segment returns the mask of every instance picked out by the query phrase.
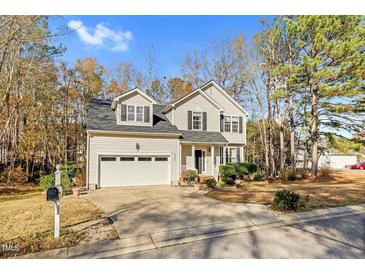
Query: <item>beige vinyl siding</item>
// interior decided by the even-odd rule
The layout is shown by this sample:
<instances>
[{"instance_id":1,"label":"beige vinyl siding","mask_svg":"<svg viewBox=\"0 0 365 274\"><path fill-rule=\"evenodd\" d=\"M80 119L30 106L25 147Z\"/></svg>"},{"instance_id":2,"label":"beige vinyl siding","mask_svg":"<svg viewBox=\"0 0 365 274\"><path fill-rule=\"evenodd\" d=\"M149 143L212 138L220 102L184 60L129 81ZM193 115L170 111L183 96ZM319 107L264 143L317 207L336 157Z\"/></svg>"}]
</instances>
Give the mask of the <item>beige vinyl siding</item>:
<instances>
[{"instance_id":1,"label":"beige vinyl siding","mask_svg":"<svg viewBox=\"0 0 365 274\"><path fill-rule=\"evenodd\" d=\"M173 124L172 118L172 114L173 110L171 109L170 111L165 114L166 118L170 121L171 124Z\"/></svg>"},{"instance_id":2,"label":"beige vinyl siding","mask_svg":"<svg viewBox=\"0 0 365 274\"><path fill-rule=\"evenodd\" d=\"M179 143L177 138L169 137L151 137L131 136L98 134L90 134L89 145L89 173L88 178L89 184L98 184L99 172L99 155L123 155L127 154L136 155L143 155L143 153L156 155L167 154L171 155L171 181L175 183L178 181L179 175L179 165L178 161L179 157ZM139 151L137 151L136 146L137 141L140 147Z\"/></svg>"},{"instance_id":3,"label":"beige vinyl siding","mask_svg":"<svg viewBox=\"0 0 365 274\"><path fill-rule=\"evenodd\" d=\"M222 132L222 135L230 142L228 143L235 144L246 144L246 118L244 115L243 120L243 124L242 122L243 128L243 133L242 133Z\"/></svg>"},{"instance_id":4,"label":"beige vinyl siding","mask_svg":"<svg viewBox=\"0 0 365 274\"><path fill-rule=\"evenodd\" d=\"M211 97L217 102L224 108L224 115L242 116L243 118L243 129L242 134L238 133L223 132L224 137L231 143L238 144L245 144L246 142L246 115L236 106L218 90L214 86L210 86L210 87L203 91Z\"/></svg>"},{"instance_id":5,"label":"beige vinyl siding","mask_svg":"<svg viewBox=\"0 0 365 274\"><path fill-rule=\"evenodd\" d=\"M185 100L180 103L175 107L174 114L174 123L178 129L183 130L188 130L188 124L187 126L188 118L188 111L207 112L207 131L219 131L219 116L220 112L214 105L201 95L197 92L196 95Z\"/></svg>"},{"instance_id":6,"label":"beige vinyl siding","mask_svg":"<svg viewBox=\"0 0 365 274\"><path fill-rule=\"evenodd\" d=\"M119 103L118 102L116 112L117 120L117 124L124 125L147 126L152 126L153 114L152 116L153 110L153 104L148 100L144 97L137 93L133 93L133 94L121 99ZM121 103L126 105L139 106L148 106L150 109L150 116L149 123L142 122L122 121L121 120Z\"/></svg>"}]
</instances>

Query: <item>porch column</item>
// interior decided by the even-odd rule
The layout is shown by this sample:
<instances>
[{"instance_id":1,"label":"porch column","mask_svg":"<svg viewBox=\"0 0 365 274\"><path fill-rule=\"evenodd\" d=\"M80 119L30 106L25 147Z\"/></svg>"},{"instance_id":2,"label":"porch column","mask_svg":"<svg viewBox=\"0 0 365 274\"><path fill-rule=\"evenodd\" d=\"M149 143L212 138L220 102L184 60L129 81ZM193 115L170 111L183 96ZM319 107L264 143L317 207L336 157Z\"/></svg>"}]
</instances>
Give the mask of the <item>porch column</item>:
<instances>
[{"instance_id":1,"label":"porch column","mask_svg":"<svg viewBox=\"0 0 365 274\"><path fill-rule=\"evenodd\" d=\"M195 165L196 167L195 162L195 145L192 145L192 154L191 152L192 158L192 162L191 160L192 164L192 168L190 169L195 169Z\"/></svg>"},{"instance_id":2,"label":"porch column","mask_svg":"<svg viewBox=\"0 0 365 274\"><path fill-rule=\"evenodd\" d=\"M179 162L178 160L179 168L179 178L181 177L182 169L182 145L180 142L179 147Z\"/></svg>"},{"instance_id":3,"label":"porch column","mask_svg":"<svg viewBox=\"0 0 365 274\"><path fill-rule=\"evenodd\" d=\"M226 162L226 146L223 146L223 163L225 166Z\"/></svg>"},{"instance_id":4,"label":"porch column","mask_svg":"<svg viewBox=\"0 0 365 274\"><path fill-rule=\"evenodd\" d=\"M242 145L240 148L240 162L242 162L243 164L244 160L244 148Z\"/></svg>"},{"instance_id":5,"label":"porch column","mask_svg":"<svg viewBox=\"0 0 365 274\"><path fill-rule=\"evenodd\" d=\"M214 178L216 176L214 176L215 174L215 167L214 163L215 159L214 146L215 145L211 145L211 153L212 169L212 174Z\"/></svg>"}]
</instances>

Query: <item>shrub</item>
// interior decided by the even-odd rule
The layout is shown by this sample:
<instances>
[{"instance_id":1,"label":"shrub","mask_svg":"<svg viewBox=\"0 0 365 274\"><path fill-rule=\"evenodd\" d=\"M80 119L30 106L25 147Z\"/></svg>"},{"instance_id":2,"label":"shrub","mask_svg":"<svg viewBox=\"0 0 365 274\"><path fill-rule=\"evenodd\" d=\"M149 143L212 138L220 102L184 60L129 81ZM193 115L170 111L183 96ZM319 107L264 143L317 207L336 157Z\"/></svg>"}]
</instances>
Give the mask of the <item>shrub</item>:
<instances>
[{"instance_id":1,"label":"shrub","mask_svg":"<svg viewBox=\"0 0 365 274\"><path fill-rule=\"evenodd\" d=\"M82 171L77 175L76 179L77 181L77 185L82 186L86 186L86 175L84 171Z\"/></svg>"},{"instance_id":2,"label":"shrub","mask_svg":"<svg viewBox=\"0 0 365 274\"><path fill-rule=\"evenodd\" d=\"M286 177L288 181L295 181L297 178L297 174L295 170L291 169L287 172L287 176Z\"/></svg>"},{"instance_id":3,"label":"shrub","mask_svg":"<svg viewBox=\"0 0 365 274\"><path fill-rule=\"evenodd\" d=\"M236 171L239 177L242 178L246 175L249 175L250 174L248 164L246 163L238 163L236 167Z\"/></svg>"},{"instance_id":4,"label":"shrub","mask_svg":"<svg viewBox=\"0 0 365 274\"><path fill-rule=\"evenodd\" d=\"M0 172L0 183L5 183L7 181L7 177L5 172Z\"/></svg>"},{"instance_id":5,"label":"shrub","mask_svg":"<svg viewBox=\"0 0 365 274\"><path fill-rule=\"evenodd\" d=\"M249 174L253 174L253 173L257 172L257 165L253 163L244 163L248 166L247 167Z\"/></svg>"},{"instance_id":6,"label":"shrub","mask_svg":"<svg viewBox=\"0 0 365 274\"><path fill-rule=\"evenodd\" d=\"M224 165L220 165L219 168L219 173L224 177L230 177L234 179L237 174L235 166L231 164L228 164Z\"/></svg>"},{"instance_id":7,"label":"shrub","mask_svg":"<svg viewBox=\"0 0 365 274\"><path fill-rule=\"evenodd\" d=\"M228 162L230 163L226 163L226 165L220 165L219 170L220 175L225 178L225 183L230 184L232 184L235 179L238 178L242 178L246 175L254 174L257 170L257 168L256 164L248 163L234 163Z\"/></svg>"},{"instance_id":8,"label":"shrub","mask_svg":"<svg viewBox=\"0 0 365 274\"><path fill-rule=\"evenodd\" d=\"M222 180L224 184L233 185L234 183L234 179L230 177L223 177Z\"/></svg>"},{"instance_id":9,"label":"shrub","mask_svg":"<svg viewBox=\"0 0 365 274\"><path fill-rule=\"evenodd\" d=\"M236 169L237 175L243 177L243 175L249 175L255 173L257 170L257 165L252 163L228 163L226 164L232 166Z\"/></svg>"},{"instance_id":10,"label":"shrub","mask_svg":"<svg viewBox=\"0 0 365 274\"><path fill-rule=\"evenodd\" d=\"M294 211L298 209L300 200L301 198L299 194L297 193L286 190L280 190L275 193L275 195L274 199L272 203L272 208L278 210L283 211L294 210Z\"/></svg>"},{"instance_id":11,"label":"shrub","mask_svg":"<svg viewBox=\"0 0 365 274\"><path fill-rule=\"evenodd\" d=\"M205 185L206 183L207 188L215 188L217 184L217 181L213 178L209 178L211 179L206 180Z\"/></svg>"},{"instance_id":12,"label":"shrub","mask_svg":"<svg viewBox=\"0 0 365 274\"><path fill-rule=\"evenodd\" d=\"M326 177L330 177L332 173L332 169L328 166L323 166L321 167L320 168L320 172L322 176Z\"/></svg>"},{"instance_id":13,"label":"shrub","mask_svg":"<svg viewBox=\"0 0 365 274\"><path fill-rule=\"evenodd\" d=\"M242 175L246 175L250 174L249 170L246 164L244 163L239 163L239 164L236 170L240 175L242 177L244 176Z\"/></svg>"},{"instance_id":14,"label":"shrub","mask_svg":"<svg viewBox=\"0 0 365 274\"><path fill-rule=\"evenodd\" d=\"M261 172L257 172L254 176L253 180L256 181L263 181L264 180L264 176Z\"/></svg>"},{"instance_id":15,"label":"shrub","mask_svg":"<svg viewBox=\"0 0 365 274\"><path fill-rule=\"evenodd\" d=\"M81 169L79 168L77 164L72 163L69 163L61 165L61 170L65 172L71 180L74 178L75 178L81 173Z\"/></svg>"},{"instance_id":16,"label":"shrub","mask_svg":"<svg viewBox=\"0 0 365 274\"><path fill-rule=\"evenodd\" d=\"M5 176L5 178L10 180L10 183L20 184L28 181L27 175L26 173L20 165L13 169L7 168L5 172L6 173L8 177Z\"/></svg>"},{"instance_id":17,"label":"shrub","mask_svg":"<svg viewBox=\"0 0 365 274\"><path fill-rule=\"evenodd\" d=\"M40 177L40 186L42 190L46 190L51 187L54 186L55 180L55 176L52 174L48 174L50 175L45 175Z\"/></svg>"},{"instance_id":18,"label":"shrub","mask_svg":"<svg viewBox=\"0 0 365 274\"><path fill-rule=\"evenodd\" d=\"M181 174L181 175L184 180L185 181L189 182L194 181L194 180L198 175L196 170L183 170Z\"/></svg>"},{"instance_id":19,"label":"shrub","mask_svg":"<svg viewBox=\"0 0 365 274\"><path fill-rule=\"evenodd\" d=\"M46 190L51 187L54 186L55 182L55 176L54 174L51 174L47 175L41 176L40 181L40 187L43 189L41 190ZM72 186L70 178L69 178L67 173L64 169L61 173L61 185L65 194L67 194L71 193L72 189Z\"/></svg>"},{"instance_id":20,"label":"shrub","mask_svg":"<svg viewBox=\"0 0 365 274\"><path fill-rule=\"evenodd\" d=\"M220 180L219 180L217 184L218 184L218 186L223 188L223 186L224 188L226 184L225 183L222 179Z\"/></svg>"},{"instance_id":21,"label":"shrub","mask_svg":"<svg viewBox=\"0 0 365 274\"><path fill-rule=\"evenodd\" d=\"M224 165L220 165L219 170L220 175L223 177L222 180L225 183L230 185L234 183L234 181L236 178L237 177L236 164L232 163Z\"/></svg>"},{"instance_id":22,"label":"shrub","mask_svg":"<svg viewBox=\"0 0 365 274\"><path fill-rule=\"evenodd\" d=\"M307 179L309 176L308 171L304 169L299 169L298 172L299 176L300 174L301 179Z\"/></svg>"},{"instance_id":23,"label":"shrub","mask_svg":"<svg viewBox=\"0 0 365 274\"><path fill-rule=\"evenodd\" d=\"M246 167L245 163L230 163L232 162L226 164L226 165L234 167L236 175L235 173L235 175L236 177L243 178L244 176L249 174L247 166Z\"/></svg>"}]
</instances>

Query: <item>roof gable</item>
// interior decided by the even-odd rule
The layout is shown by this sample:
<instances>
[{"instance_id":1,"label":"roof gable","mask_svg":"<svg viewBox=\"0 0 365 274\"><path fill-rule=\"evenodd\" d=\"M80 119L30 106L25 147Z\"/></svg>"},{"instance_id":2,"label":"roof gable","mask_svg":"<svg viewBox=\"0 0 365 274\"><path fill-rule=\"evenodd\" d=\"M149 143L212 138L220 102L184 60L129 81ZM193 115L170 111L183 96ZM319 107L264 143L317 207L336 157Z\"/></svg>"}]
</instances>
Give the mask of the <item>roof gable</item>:
<instances>
[{"instance_id":1,"label":"roof gable","mask_svg":"<svg viewBox=\"0 0 365 274\"><path fill-rule=\"evenodd\" d=\"M221 106L211 97L200 89L196 89L190 93L174 101L167 106L163 111L163 113L167 113L170 109L185 100L189 100L189 99L194 97L194 95L198 94L202 96L220 111L222 111L224 110L222 106Z\"/></svg>"},{"instance_id":2,"label":"roof gable","mask_svg":"<svg viewBox=\"0 0 365 274\"><path fill-rule=\"evenodd\" d=\"M202 86L200 89L205 93L205 89L206 91L209 87L213 86L223 95L233 104L241 111L246 115L249 115L249 113L235 100L222 88L214 81L212 80Z\"/></svg>"},{"instance_id":3,"label":"roof gable","mask_svg":"<svg viewBox=\"0 0 365 274\"><path fill-rule=\"evenodd\" d=\"M122 94L114 98L113 98L112 102L111 107L113 110L115 109L118 101L123 98L131 95L135 93L138 94L143 97L149 101L153 104L157 104L157 102L145 93L141 91L137 88L135 88Z\"/></svg>"}]
</instances>

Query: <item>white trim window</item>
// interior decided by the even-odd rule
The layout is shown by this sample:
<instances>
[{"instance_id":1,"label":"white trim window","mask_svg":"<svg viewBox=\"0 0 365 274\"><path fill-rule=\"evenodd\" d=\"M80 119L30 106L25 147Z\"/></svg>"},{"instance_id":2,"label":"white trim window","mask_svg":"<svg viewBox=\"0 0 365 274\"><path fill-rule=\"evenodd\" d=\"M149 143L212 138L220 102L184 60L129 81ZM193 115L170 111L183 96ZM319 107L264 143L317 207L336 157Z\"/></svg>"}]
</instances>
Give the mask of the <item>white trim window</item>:
<instances>
[{"instance_id":1,"label":"white trim window","mask_svg":"<svg viewBox=\"0 0 365 274\"><path fill-rule=\"evenodd\" d=\"M144 122L144 106L127 105L127 121L130 122Z\"/></svg>"},{"instance_id":2,"label":"white trim window","mask_svg":"<svg viewBox=\"0 0 365 274\"><path fill-rule=\"evenodd\" d=\"M231 119L231 123L232 121L231 126L232 126L231 128L231 132L236 133L240 132L239 131L239 118L236 116L232 116Z\"/></svg>"},{"instance_id":3,"label":"white trim window","mask_svg":"<svg viewBox=\"0 0 365 274\"><path fill-rule=\"evenodd\" d=\"M142 106L136 106L136 121L139 122L143 122L144 120L144 107Z\"/></svg>"},{"instance_id":4,"label":"white trim window","mask_svg":"<svg viewBox=\"0 0 365 274\"><path fill-rule=\"evenodd\" d=\"M240 133L239 132L239 117L237 116L231 116L227 115L229 116L224 116L224 132Z\"/></svg>"},{"instance_id":5,"label":"white trim window","mask_svg":"<svg viewBox=\"0 0 365 274\"><path fill-rule=\"evenodd\" d=\"M193 112L192 115L192 129L195 130L202 130L202 112Z\"/></svg>"},{"instance_id":6,"label":"white trim window","mask_svg":"<svg viewBox=\"0 0 365 274\"><path fill-rule=\"evenodd\" d=\"M236 154L237 152L237 148L235 147L226 147L225 152L226 150L226 163L233 162L237 162Z\"/></svg>"},{"instance_id":7,"label":"white trim window","mask_svg":"<svg viewBox=\"0 0 365 274\"><path fill-rule=\"evenodd\" d=\"M224 132L231 132L231 116L224 116Z\"/></svg>"},{"instance_id":8,"label":"white trim window","mask_svg":"<svg viewBox=\"0 0 365 274\"><path fill-rule=\"evenodd\" d=\"M128 105L127 108L127 121L135 121L135 106L132 106Z\"/></svg>"}]
</instances>

